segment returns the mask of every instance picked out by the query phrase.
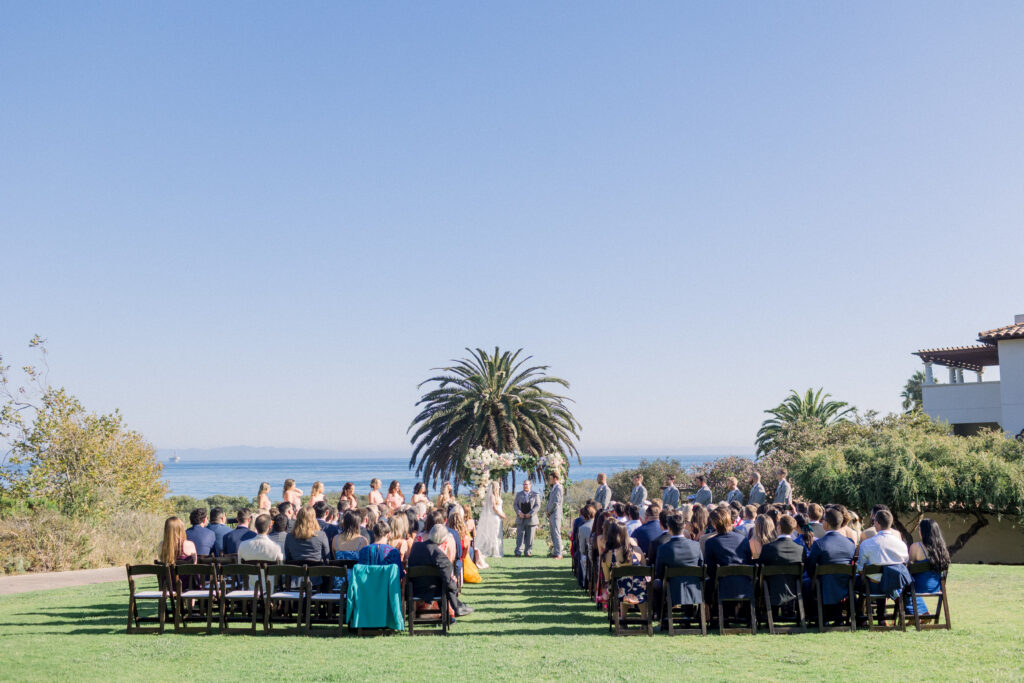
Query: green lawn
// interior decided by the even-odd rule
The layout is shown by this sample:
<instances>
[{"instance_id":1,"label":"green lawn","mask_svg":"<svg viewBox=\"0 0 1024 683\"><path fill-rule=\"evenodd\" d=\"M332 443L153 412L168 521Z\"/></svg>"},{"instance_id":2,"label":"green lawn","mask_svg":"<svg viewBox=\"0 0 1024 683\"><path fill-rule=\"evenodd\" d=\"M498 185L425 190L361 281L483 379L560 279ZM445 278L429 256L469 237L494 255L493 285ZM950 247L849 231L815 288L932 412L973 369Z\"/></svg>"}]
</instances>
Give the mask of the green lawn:
<instances>
[{"instance_id":1,"label":"green lawn","mask_svg":"<svg viewBox=\"0 0 1024 683\"><path fill-rule=\"evenodd\" d=\"M282 636L125 635L127 584L109 584L0 597L0 680L128 679L153 681L202 679L261 681L286 677L296 680L451 680L471 682L496 679L660 680L791 679L866 680L1024 679L1024 567L956 565L949 578L954 631L768 636L699 636L611 638L604 615L589 604L576 588L565 561L504 558L484 573L485 583L466 587L465 598L478 612L458 621L450 638L405 636L336 639Z\"/></svg>"}]
</instances>

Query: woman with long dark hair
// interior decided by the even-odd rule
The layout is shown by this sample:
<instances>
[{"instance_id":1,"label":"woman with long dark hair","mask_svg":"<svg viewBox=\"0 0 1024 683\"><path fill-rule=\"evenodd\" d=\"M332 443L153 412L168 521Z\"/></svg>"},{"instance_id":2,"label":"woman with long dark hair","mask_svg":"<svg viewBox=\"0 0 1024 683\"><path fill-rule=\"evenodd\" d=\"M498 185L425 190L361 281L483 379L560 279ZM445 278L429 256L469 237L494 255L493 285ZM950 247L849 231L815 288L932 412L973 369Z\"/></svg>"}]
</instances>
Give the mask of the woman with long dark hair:
<instances>
[{"instance_id":1,"label":"woman with long dark hair","mask_svg":"<svg viewBox=\"0 0 1024 683\"><path fill-rule=\"evenodd\" d=\"M635 540L630 537L625 526L617 522L606 525L605 550L601 558L602 575L610 590L616 590L620 604L621 616L625 616L629 606L644 603L647 598L648 577L632 577L620 578L612 585L611 572L615 566L642 566L644 562L644 555L637 545Z\"/></svg>"},{"instance_id":2,"label":"woman with long dark hair","mask_svg":"<svg viewBox=\"0 0 1024 683\"><path fill-rule=\"evenodd\" d=\"M921 520L919 528L922 540L912 545L909 550L909 557L911 562L927 562L932 566L929 571L913 575L915 588L918 593L938 593L941 589L941 574L948 569L951 560L949 551L938 523L932 519L926 518ZM918 614L930 614L923 598L919 597L917 600Z\"/></svg>"}]
</instances>

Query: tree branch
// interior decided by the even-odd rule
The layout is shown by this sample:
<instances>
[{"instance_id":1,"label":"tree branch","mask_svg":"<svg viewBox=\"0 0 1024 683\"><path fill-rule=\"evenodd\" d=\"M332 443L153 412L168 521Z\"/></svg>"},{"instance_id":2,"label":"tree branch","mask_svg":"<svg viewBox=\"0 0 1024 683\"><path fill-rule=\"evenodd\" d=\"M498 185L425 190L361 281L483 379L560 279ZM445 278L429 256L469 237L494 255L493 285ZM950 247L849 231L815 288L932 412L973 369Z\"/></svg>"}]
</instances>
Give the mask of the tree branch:
<instances>
[{"instance_id":1,"label":"tree branch","mask_svg":"<svg viewBox=\"0 0 1024 683\"><path fill-rule=\"evenodd\" d=\"M988 519L978 511L973 511L976 521L964 533L960 534L955 542L948 546L949 552L951 557L964 547L969 540L974 536L983 528L989 524Z\"/></svg>"}]
</instances>

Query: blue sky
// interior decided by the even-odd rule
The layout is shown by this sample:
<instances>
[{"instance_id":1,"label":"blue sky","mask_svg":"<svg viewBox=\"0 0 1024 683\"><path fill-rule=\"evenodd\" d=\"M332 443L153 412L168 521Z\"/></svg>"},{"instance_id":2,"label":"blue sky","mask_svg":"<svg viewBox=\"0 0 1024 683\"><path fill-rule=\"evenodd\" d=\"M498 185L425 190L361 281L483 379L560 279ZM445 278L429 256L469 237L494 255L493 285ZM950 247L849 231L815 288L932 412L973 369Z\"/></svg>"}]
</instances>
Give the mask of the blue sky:
<instances>
[{"instance_id":1,"label":"blue sky","mask_svg":"<svg viewBox=\"0 0 1024 683\"><path fill-rule=\"evenodd\" d=\"M0 351L16 365L30 359L24 344L35 332L49 338L53 382L65 385L96 410L122 409L128 422L164 449L240 444L351 449L402 449L421 379L467 346L524 348L570 381L586 449L750 449L762 412L794 388L819 387L864 409L895 410L917 348L971 343L977 331L1008 323L1024 309L1021 262L1024 251L1024 5L1007 3L620 3L313 3L300 6L230 3L25 3L0 10L0 287Z\"/></svg>"}]
</instances>

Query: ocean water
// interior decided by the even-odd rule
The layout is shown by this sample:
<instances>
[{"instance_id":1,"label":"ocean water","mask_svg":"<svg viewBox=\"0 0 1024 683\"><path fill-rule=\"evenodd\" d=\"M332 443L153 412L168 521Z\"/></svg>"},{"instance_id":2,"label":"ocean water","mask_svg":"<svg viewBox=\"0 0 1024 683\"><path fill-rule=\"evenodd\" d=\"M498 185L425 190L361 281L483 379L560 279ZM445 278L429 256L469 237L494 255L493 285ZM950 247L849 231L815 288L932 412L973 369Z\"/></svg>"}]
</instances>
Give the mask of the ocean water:
<instances>
[{"instance_id":1,"label":"ocean water","mask_svg":"<svg viewBox=\"0 0 1024 683\"><path fill-rule=\"evenodd\" d=\"M349 456L345 457L225 459L185 457L175 464L162 457L164 464L163 477L174 495L187 495L200 498L218 494L255 497L260 483L266 481L271 483L271 500L279 501L284 479L294 478L297 486L307 495L314 481L322 481L327 491L339 491L346 482L352 481L358 494L368 494L370 479L381 478L384 492L392 480L398 480L406 497L410 497L414 484L419 480L409 468L409 457L379 456ZM643 459L666 457L678 459L684 466L702 463L722 456L718 455L618 456L601 455L588 457L584 456L581 464L573 462L570 467L570 478L575 481L594 479L600 471L610 475L635 466ZM430 495L437 493L431 488Z\"/></svg>"}]
</instances>

